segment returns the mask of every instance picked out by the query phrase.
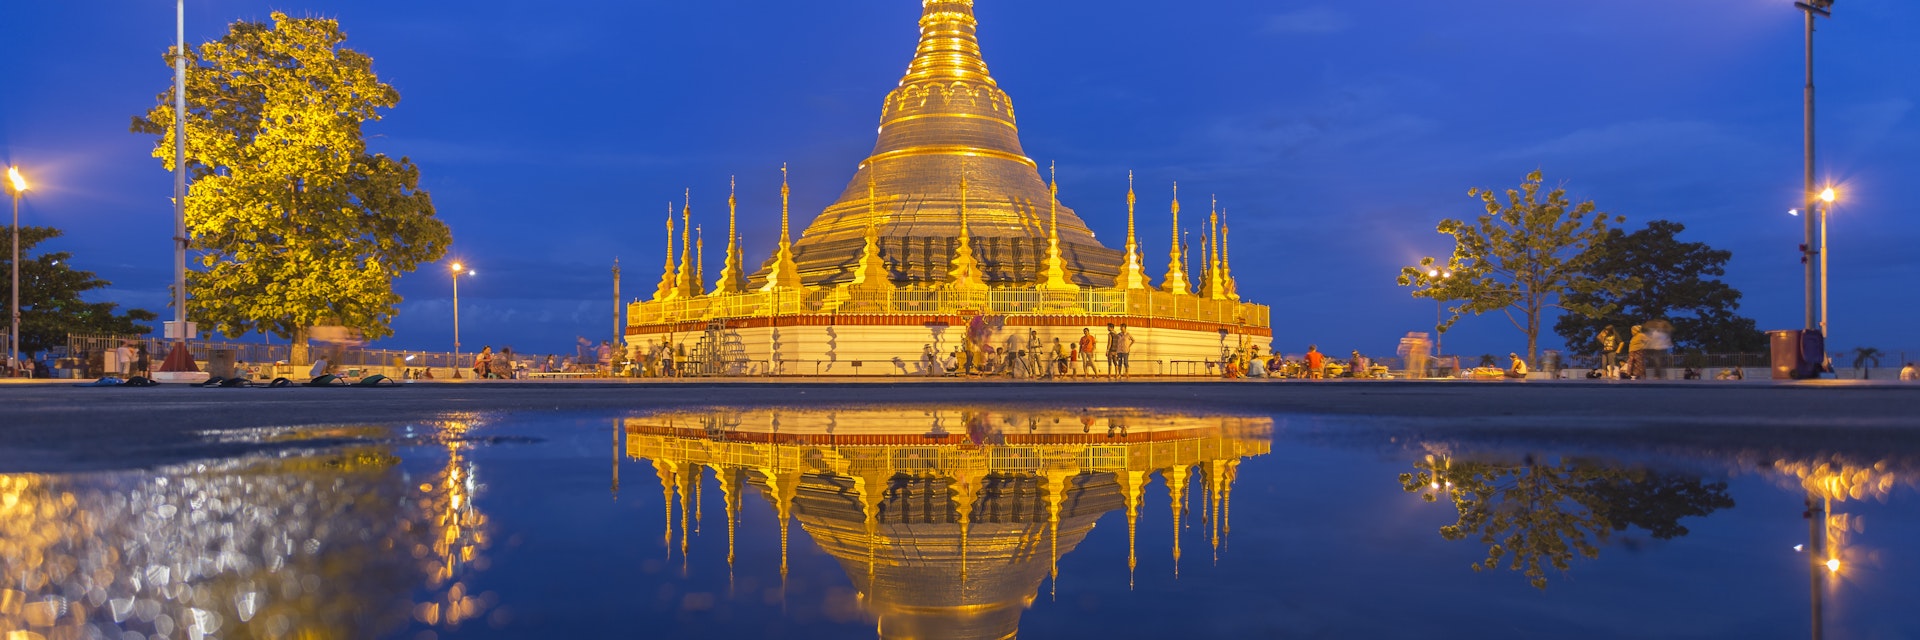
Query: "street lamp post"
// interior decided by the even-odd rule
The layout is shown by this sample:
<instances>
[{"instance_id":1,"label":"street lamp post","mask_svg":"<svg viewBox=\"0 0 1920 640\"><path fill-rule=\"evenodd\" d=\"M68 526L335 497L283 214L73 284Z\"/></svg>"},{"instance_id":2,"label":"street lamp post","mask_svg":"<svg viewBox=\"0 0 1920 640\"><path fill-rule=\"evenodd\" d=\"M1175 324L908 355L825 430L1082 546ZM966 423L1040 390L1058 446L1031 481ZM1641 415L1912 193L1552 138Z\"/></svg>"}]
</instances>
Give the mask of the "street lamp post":
<instances>
[{"instance_id":1,"label":"street lamp post","mask_svg":"<svg viewBox=\"0 0 1920 640\"><path fill-rule=\"evenodd\" d=\"M1803 265L1805 276L1805 329L1810 330L1817 328L1815 304L1816 300L1815 253L1823 251L1814 245L1815 222L1812 218L1817 197L1815 188L1815 105L1814 62L1814 37L1816 17L1831 17L1831 10L1834 0L1805 0L1794 5L1805 13L1806 47L1806 80L1804 90L1804 210L1810 214L1804 219Z\"/></svg>"},{"instance_id":2,"label":"street lamp post","mask_svg":"<svg viewBox=\"0 0 1920 640\"><path fill-rule=\"evenodd\" d=\"M457 262L451 265L453 304L453 329L454 335L453 366L457 377L460 366L459 360L461 345L459 330L460 325L459 318L458 283L460 276L465 275L472 276L478 272L467 268L461 263Z\"/></svg>"},{"instance_id":3,"label":"street lamp post","mask_svg":"<svg viewBox=\"0 0 1920 640\"><path fill-rule=\"evenodd\" d=\"M19 367L20 342L21 338L20 269L20 227L19 214L21 198L29 186L16 167L9 167L7 174L8 188L12 195L13 211L11 231L11 302L10 355L6 376L12 376Z\"/></svg>"},{"instance_id":4,"label":"street lamp post","mask_svg":"<svg viewBox=\"0 0 1920 640\"><path fill-rule=\"evenodd\" d=\"M1828 265L1827 224L1831 206L1838 197L1833 188L1827 188L1817 196L1821 202L1819 217L1819 298L1819 327L1823 337L1830 342L1831 337L1828 319Z\"/></svg>"},{"instance_id":5,"label":"street lamp post","mask_svg":"<svg viewBox=\"0 0 1920 640\"><path fill-rule=\"evenodd\" d=\"M1444 301L1436 296L1436 327L1435 356L1436 366L1443 352L1442 345L1445 330L1443 326L1443 311ZM1433 269L1428 272L1429 278L1450 279L1453 274L1448 270Z\"/></svg>"}]
</instances>

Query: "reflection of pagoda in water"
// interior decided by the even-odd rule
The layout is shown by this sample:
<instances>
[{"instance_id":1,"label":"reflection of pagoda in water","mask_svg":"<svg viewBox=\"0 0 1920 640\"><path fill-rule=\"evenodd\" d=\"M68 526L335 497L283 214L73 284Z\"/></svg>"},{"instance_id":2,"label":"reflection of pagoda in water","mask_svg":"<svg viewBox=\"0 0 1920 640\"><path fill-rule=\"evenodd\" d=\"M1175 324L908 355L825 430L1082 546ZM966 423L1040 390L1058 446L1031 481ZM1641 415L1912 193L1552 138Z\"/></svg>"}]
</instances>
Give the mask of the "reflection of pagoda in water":
<instances>
[{"instance_id":1,"label":"reflection of pagoda in water","mask_svg":"<svg viewBox=\"0 0 1920 640\"><path fill-rule=\"evenodd\" d=\"M1016 635L1021 614L1050 574L1057 578L1057 560L1080 543L1104 513L1125 511L1131 569L1143 495L1153 473L1161 474L1172 497L1176 570L1180 552L1179 533L1190 491L1202 491L1207 544L1218 551L1227 530L1231 489L1240 459L1268 452L1269 418L1204 418L1125 411L1012 411L907 409L789 412L774 410L667 415L630 419L626 425L628 456L652 461L668 499L667 538L675 536L671 502L680 501L683 549L688 519L699 517L700 487L711 472L725 495L731 561L734 528L745 486L758 486L780 520L784 575L789 522L793 520L842 565L885 638L1006 638Z\"/></svg>"},{"instance_id":2,"label":"reflection of pagoda in water","mask_svg":"<svg viewBox=\"0 0 1920 640\"><path fill-rule=\"evenodd\" d=\"M707 279L702 240L689 235L697 228L689 194L677 215L669 209L664 269L651 298L627 307L627 343L696 342L695 361L703 373L858 374L862 363L872 363L866 373L910 373L927 345L943 355L957 348L1001 347L1034 331L1043 345L1077 340L1085 329L1110 324L1126 325L1137 342L1132 352L1134 374L1172 373L1173 362L1215 362L1227 351L1271 343L1269 308L1242 300L1231 268L1230 229L1218 208L1198 220L1196 257L1185 242L1176 185L1170 211L1174 227L1160 287L1147 274L1147 241L1136 234L1133 185L1125 194L1127 236L1112 249L1102 244L1080 215L1060 201L1058 182L1047 183L1021 145L1012 99L990 73L982 54L973 0L921 0L920 42L905 73L883 101L875 144L839 197L793 238L784 180L777 248L756 272L739 245L735 199L729 195L723 270ZM1122 199L1116 189L1104 215L1118 223Z\"/></svg>"}]
</instances>

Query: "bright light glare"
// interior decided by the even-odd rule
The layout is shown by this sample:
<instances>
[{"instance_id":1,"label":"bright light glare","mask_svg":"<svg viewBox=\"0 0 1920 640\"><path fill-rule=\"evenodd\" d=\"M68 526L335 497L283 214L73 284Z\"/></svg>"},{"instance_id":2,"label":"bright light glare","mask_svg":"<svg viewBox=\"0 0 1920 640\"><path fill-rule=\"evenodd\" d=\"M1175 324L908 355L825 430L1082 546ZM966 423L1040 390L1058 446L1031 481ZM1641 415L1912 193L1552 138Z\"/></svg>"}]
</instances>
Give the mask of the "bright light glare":
<instances>
[{"instance_id":1,"label":"bright light glare","mask_svg":"<svg viewBox=\"0 0 1920 640\"><path fill-rule=\"evenodd\" d=\"M1800 215L1800 211L1797 209L1792 209L1788 211L1789 215L1797 217Z\"/></svg>"},{"instance_id":2,"label":"bright light glare","mask_svg":"<svg viewBox=\"0 0 1920 640\"><path fill-rule=\"evenodd\" d=\"M1835 191L1831 188L1827 188L1819 196L1822 201L1829 204L1833 203L1836 199L1837 196Z\"/></svg>"},{"instance_id":3,"label":"bright light glare","mask_svg":"<svg viewBox=\"0 0 1920 640\"><path fill-rule=\"evenodd\" d=\"M1840 570L1841 562L1838 558L1829 559L1825 564L1831 573L1836 573Z\"/></svg>"},{"instance_id":4,"label":"bright light glare","mask_svg":"<svg viewBox=\"0 0 1920 640\"><path fill-rule=\"evenodd\" d=\"M1440 273L1438 270L1430 270L1428 273L1429 277L1438 277Z\"/></svg>"},{"instance_id":5,"label":"bright light glare","mask_svg":"<svg viewBox=\"0 0 1920 640\"><path fill-rule=\"evenodd\" d=\"M464 267L461 263L457 262L451 265L451 269L456 272L463 271Z\"/></svg>"},{"instance_id":6,"label":"bright light glare","mask_svg":"<svg viewBox=\"0 0 1920 640\"><path fill-rule=\"evenodd\" d=\"M7 175L12 184L13 189L16 194L26 192L30 187L19 171L17 166L8 168Z\"/></svg>"}]
</instances>

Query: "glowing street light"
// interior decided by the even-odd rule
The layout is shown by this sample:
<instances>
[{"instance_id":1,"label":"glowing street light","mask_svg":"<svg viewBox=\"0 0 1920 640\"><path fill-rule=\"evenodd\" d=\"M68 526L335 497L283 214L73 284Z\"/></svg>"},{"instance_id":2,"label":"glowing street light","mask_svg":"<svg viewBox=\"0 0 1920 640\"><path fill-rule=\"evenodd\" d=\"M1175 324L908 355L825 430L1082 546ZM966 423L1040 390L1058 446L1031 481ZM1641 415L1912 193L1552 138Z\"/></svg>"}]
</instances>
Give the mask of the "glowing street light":
<instances>
[{"instance_id":1,"label":"glowing street light","mask_svg":"<svg viewBox=\"0 0 1920 640\"><path fill-rule=\"evenodd\" d=\"M1793 3L1805 13L1805 53L1806 65L1804 95L1804 184L1805 212L1813 212L1815 198L1815 94L1814 71L1814 31L1817 17L1830 17L1834 0L1806 0ZM1810 214L1804 218L1804 240L1802 245L1806 294L1805 329L1815 329L1815 264L1808 253L1813 251L1815 223Z\"/></svg>"},{"instance_id":2,"label":"glowing street light","mask_svg":"<svg viewBox=\"0 0 1920 640\"><path fill-rule=\"evenodd\" d=\"M461 344L459 336L459 319L458 280L462 275L473 276L478 272L468 268L460 262L456 262L450 265L451 270L453 302L454 338L454 350L453 367L457 376L460 365L459 359Z\"/></svg>"},{"instance_id":3,"label":"glowing street light","mask_svg":"<svg viewBox=\"0 0 1920 640\"><path fill-rule=\"evenodd\" d=\"M1828 322L1828 267L1827 222L1831 206L1837 199L1837 192L1829 186L1817 195L1820 203L1818 219L1819 229L1819 274L1820 278L1819 289L1819 326L1823 337L1830 345L1831 341L1830 328Z\"/></svg>"},{"instance_id":4,"label":"glowing street light","mask_svg":"<svg viewBox=\"0 0 1920 640\"><path fill-rule=\"evenodd\" d=\"M11 302L10 357L6 374L12 376L20 366L19 348L21 339L20 320L21 310L20 299L20 229L19 214L21 198L30 187L19 171L18 166L11 166L7 172L7 186L12 196L13 212L11 231L12 235L11 278Z\"/></svg>"}]
</instances>

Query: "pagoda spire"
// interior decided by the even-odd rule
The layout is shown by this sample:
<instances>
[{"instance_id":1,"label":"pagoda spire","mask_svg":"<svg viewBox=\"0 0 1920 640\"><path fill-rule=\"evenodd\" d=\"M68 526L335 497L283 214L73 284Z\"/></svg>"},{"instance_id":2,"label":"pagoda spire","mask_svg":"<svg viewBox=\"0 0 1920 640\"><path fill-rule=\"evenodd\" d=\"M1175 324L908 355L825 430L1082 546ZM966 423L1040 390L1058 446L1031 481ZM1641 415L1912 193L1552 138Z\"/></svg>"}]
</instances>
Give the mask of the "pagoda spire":
<instances>
[{"instance_id":1,"label":"pagoda spire","mask_svg":"<svg viewBox=\"0 0 1920 640\"><path fill-rule=\"evenodd\" d=\"M1217 199L1215 195L1210 215L1208 235L1203 243L1205 247L1206 270L1203 296L1213 299L1225 299L1224 286L1221 275L1221 262L1219 246L1220 230L1220 220Z\"/></svg>"},{"instance_id":2,"label":"pagoda spire","mask_svg":"<svg viewBox=\"0 0 1920 640\"><path fill-rule=\"evenodd\" d=\"M1123 290L1146 289L1151 288L1150 280L1144 271L1135 229L1135 207L1138 200L1133 187L1134 175L1130 169L1127 196L1128 218L1128 233L1125 248L1125 262L1121 274L1116 278L1115 287Z\"/></svg>"},{"instance_id":3,"label":"pagoda spire","mask_svg":"<svg viewBox=\"0 0 1920 640\"><path fill-rule=\"evenodd\" d=\"M715 285L715 294L720 295L737 294L745 292L747 285L739 243L739 237L737 227L737 211L736 180L730 176L728 202L729 222L725 263L719 280Z\"/></svg>"},{"instance_id":4,"label":"pagoda spire","mask_svg":"<svg viewBox=\"0 0 1920 640\"><path fill-rule=\"evenodd\" d=\"M869 172L868 191L868 221L863 251L852 281L845 286L850 289L885 289L892 287L891 277L884 258L881 253L877 207L876 181L873 172Z\"/></svg>"},{"instance_id":5,"label":"pagoda spire","mask_svg":"<svg viewBox=\"0 0 1920 640\"><path fill-rule=\"evenodd\" d=\"M690 188L685 191L685 199L681 212L681 235L680 262L676 283L676 287L681 298L692 298L698 295L698 286L694 278L691 252L692 248L691 237L690 206Z\"/></svg>"},{"instance_id":6,"label":"pagoda spire","mask_svg":"<svg viewBox=\"0 0 1920 640\"><path fill-rule=\"evenodd\" d=\"M1129 579L1130 591L1134 586L1134 572L1137 567L1137 528L1143 497L1143 489L1150 479L1146 471L1126 471L1123 495L1125 499L1129 549L1128 556Z\"/></svg>"},{"instance_id":7,"label":"pagoda spire","mask_svg":"<svg viewBox=\"0 0 1920 640\"><path fill-rule=\"evenodd\" d=\"M1229 240L1230 230L1226 222L1226 210L1223 208L1221 231L1222 241L1222 280L1225 294L1227 298L1236 301L1241 300L1237 290L1237 284L1232 277L1230 257L1230 244Z\"/></svg>"},{"instance_id":8,"label":"pagoda spire","mask_svg":"<svg viewBox=\"0 0 1920 640\"><path fill-rule=\"evenodd\" d=\"M1173 186L1172 217L1172 246L1170 252L1170 259L1162 288L1165 292L1177 295L1189 295L1190 293L1184 266L1185 258L1179 221L1180 206L1178 198L1178 186L1176 181Z\"/></svg>"},{"instance_id":9,"label":"pagoda spire","mask_svg":"<svg viewBox=\"0 0 1920 640\"><path fill-rule=\"evenodd\" d=\"M1174 524L1173 550L1174 574L1177 580L1179 573L1179 564L1182 553L1180 538L1187 507L1186 503L1188 480L1191 469L1186 465L1177 464L1165 472L1169 486L1169 493Z\"/></svg>"},{"instance_id":10,"label":"pagoda spire","mask_svg":"<svg viewBox=\"0 0 1920 640\"><path fill-rule=\"evenodd\" d=\"M760 291L773 291L779 289L797 289L802 286L793 254L790 227L790 190L787 165L783 164L781 195L782 199L780 239L772 267L766 282Z\"/></svg>"},{"instance_id":11,"label":"pagoda spire","mask_svg":"<svg viewBox=\"0 0 1920 640\"><path fill-rule=\"evenodd\" d=\"M1058 231L1058 189L1056 165L1050 163L1049 201L1050 205L1049 239L1048 252L1041 281L1038 288L1044 291L1078 291L1078 286L1066 281L1065 263L1060 250L1060 239Z\"/></svg>"},{"instance_id":12,"label":"pagoda spire","mask_svg":"<svg viewBox=\"0 0 1920 640\"><path fill-rule=\"evenodd\" d=\"M950 273L951 279L946 283L948 287L957 290L985 290L987 287L984 276L970 246L970 237L968 227L968 182L963 163L961 172L960 229Z\"/></svg>"},{"instance_id":13,"label":"pagoda spire","mask_svg":"<svg viewBox=\"0 0 1920 640\"><path fill-rule=\"evenodd\" d=\"M674 267L674 208L670 202L667 204L668 214L666 221L667 235L667 247L663 274L652 301L665 301L674 299L677 295L676 278Z\"/></svg>"},{"instance_id":14,"label":"pagoda spire","mask_svg":"<svg viewBox=\"0 0 1920 640\"><path fill-rule=\"evenodd\" d=\"M695 288L696 295L704 295L704 242L702 226L696 225L695 230L695 260L693 284Z\"/></svg>"}]
</instances>

